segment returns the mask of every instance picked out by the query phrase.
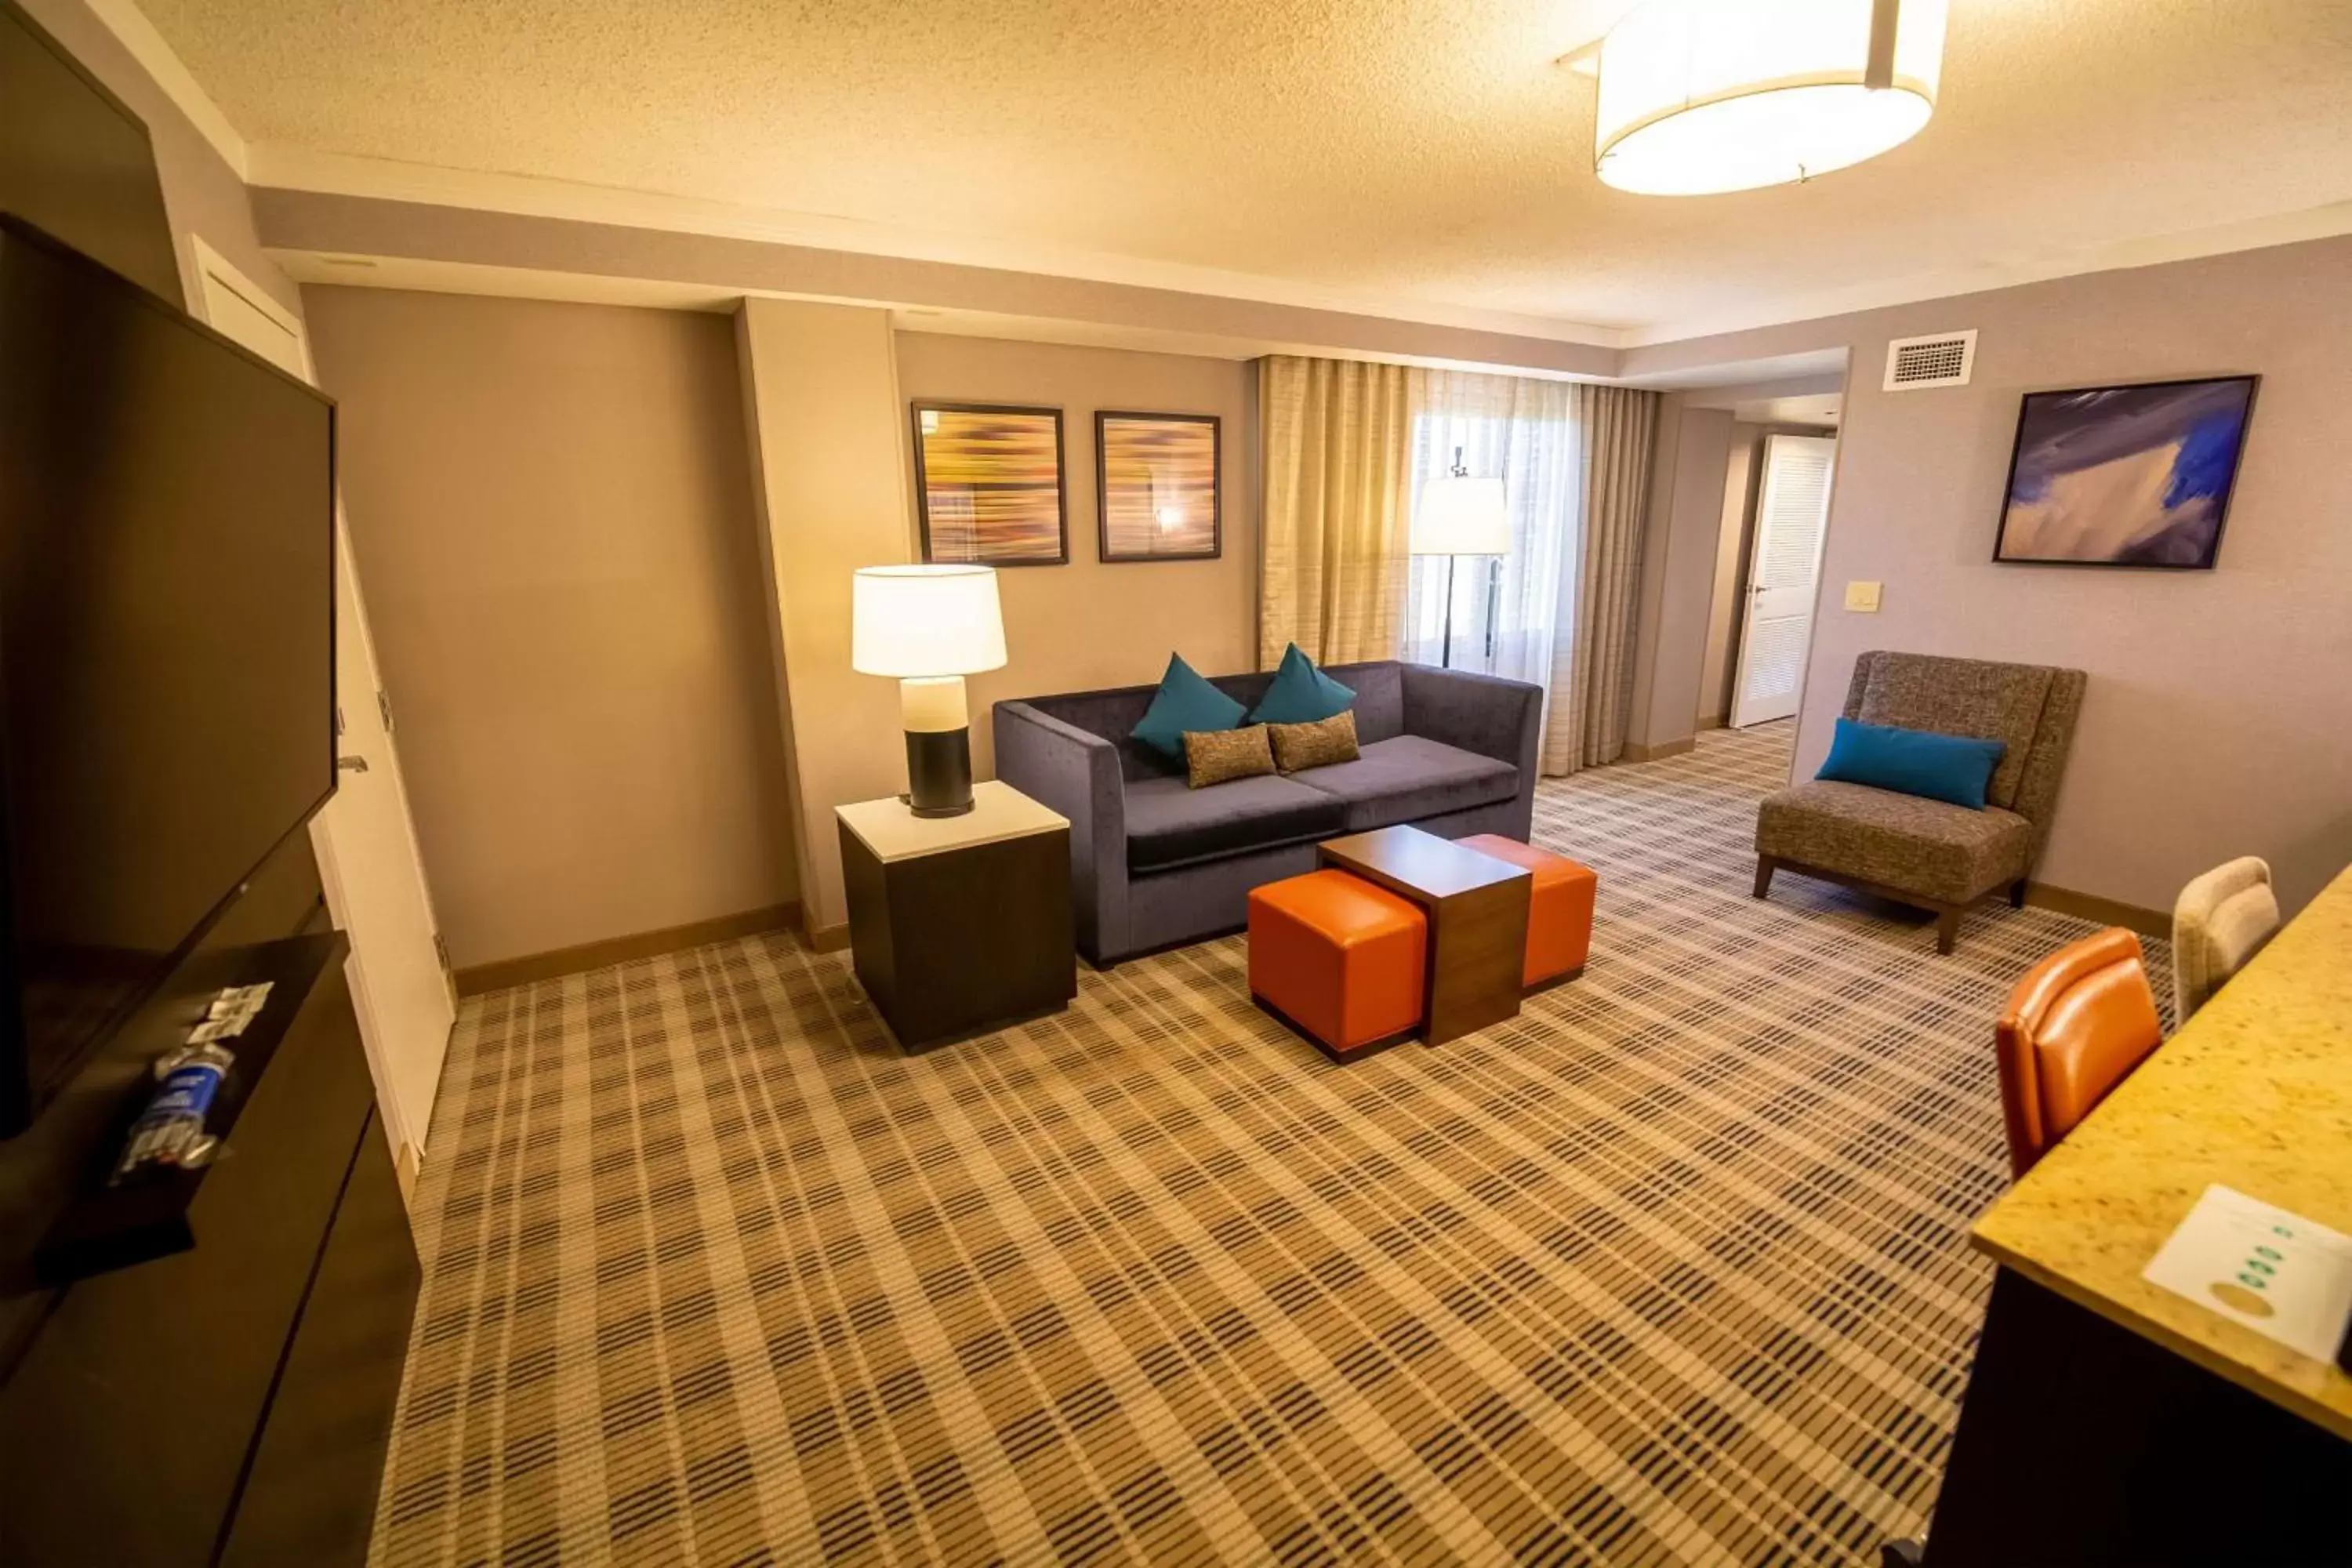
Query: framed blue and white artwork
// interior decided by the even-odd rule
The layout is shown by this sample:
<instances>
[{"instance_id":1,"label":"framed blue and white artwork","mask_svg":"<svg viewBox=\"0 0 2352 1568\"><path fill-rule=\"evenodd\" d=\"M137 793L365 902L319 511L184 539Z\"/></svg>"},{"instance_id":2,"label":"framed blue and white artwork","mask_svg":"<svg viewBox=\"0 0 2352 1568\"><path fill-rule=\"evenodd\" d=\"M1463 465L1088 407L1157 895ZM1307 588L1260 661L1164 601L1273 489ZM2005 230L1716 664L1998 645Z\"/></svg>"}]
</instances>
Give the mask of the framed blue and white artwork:
<instances>
[{"instance_id":1,"label":"framed blue and white artwork","mask_svg":"<svg viewBox=\"0 0 2352 1568\"><path fill-rule=\"evenodd\" d=\"M2023 400L1994 555L1996 562L2199 570L2212 568L2243 451L2258 375L2233 376L2028 394Z\"/></svg>"}]
</instances>

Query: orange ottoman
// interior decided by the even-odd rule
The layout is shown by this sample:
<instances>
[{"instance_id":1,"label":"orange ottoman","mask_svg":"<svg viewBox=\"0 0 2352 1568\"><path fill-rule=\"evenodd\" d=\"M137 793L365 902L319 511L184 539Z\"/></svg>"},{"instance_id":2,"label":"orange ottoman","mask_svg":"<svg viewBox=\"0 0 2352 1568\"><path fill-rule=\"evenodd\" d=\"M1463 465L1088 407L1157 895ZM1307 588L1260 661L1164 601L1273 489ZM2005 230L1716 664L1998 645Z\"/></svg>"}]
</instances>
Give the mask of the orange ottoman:
<instances>
[{"instance_id":1,"label":"orange ottoman","mask_svg":"<svg viewBox=\"0 0 2352 1568\"><path fill-rule=\"evenodd\" d=\"M1249 977L1253 997L1317 1043L1333 1060L1350 1060L1402 1038L1421 1024L1425 998L1426 919L1415 904L1340 870L1323 869L1256 888L1248 899Z\"/></svg>"},{"instance_id":2,"label":"orange ottoman","mask_svg":"<svg viewBox=\"0 0 2352 1568\"><path fill-rule=\"evenodd\" d=\"M1531 987L1581 972L1589 954L1597 889L1597 875L1591 869L1562 856L1497 835L1479 835L1457 841L1464 847L1527 868L1533 878L1522 985Z\"/></svg>"}]
</instances>

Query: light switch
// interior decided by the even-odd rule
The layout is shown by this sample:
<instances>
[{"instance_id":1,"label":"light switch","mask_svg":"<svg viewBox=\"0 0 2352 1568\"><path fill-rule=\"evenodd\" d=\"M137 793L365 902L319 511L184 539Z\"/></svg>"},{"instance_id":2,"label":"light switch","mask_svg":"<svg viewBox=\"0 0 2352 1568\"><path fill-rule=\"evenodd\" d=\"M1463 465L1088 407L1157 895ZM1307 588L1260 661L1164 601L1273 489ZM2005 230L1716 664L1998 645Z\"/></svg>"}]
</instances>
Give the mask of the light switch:
<instances>
[{"instance_id":1,"label":"light switch","mask_svg":"<svg viewBox=\"0 0 2352 1568\"><path fill-rule=\"evenodd\" d=\"M1874 581L1865 582L1856 581L1848 583L1845 588L1843 604L1845 610L1866 613L1876 613L1880 607L1882 584Z\"/></svg>"}]
</instances>

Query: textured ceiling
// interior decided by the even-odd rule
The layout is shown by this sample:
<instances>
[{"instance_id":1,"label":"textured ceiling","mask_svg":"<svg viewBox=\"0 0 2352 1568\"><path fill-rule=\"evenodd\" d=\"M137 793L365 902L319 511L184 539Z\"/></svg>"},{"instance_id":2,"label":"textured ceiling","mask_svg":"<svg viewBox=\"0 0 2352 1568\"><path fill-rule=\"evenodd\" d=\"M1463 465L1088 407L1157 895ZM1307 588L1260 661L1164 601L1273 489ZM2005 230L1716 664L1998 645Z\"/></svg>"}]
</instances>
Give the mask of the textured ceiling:
<instances>
[{"instance_id":1,"label":"textured ceiling","mask_svg":"<svg viewBox=\"0 0 2352 1568\"><path fill-rule=\"evenodd\" d=\"M1102 255L1223 269L1299 287L1619 327L1702 320L1762 298L1812 295L1975 267L2028 268L2083 250L2352 200L2352 0L1953 0L1941 107L1922 136L1878 161L1801 186L1691 200L1635 197L1601 187L1590 170L1593 83L1553 63L1624 8L1622 0L994 0L763 3L760 0L139 0L142 8L248 142L675 195L1023 246L1034 254Z\"/></svg>"}]
</instances>

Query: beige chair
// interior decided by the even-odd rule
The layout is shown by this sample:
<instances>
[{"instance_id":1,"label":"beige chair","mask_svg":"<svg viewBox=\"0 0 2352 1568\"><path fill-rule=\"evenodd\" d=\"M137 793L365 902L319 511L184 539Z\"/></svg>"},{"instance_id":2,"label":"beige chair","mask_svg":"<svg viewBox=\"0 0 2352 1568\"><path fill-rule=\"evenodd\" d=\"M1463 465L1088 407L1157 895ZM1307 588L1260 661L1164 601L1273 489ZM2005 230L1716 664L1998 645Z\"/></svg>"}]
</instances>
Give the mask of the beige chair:
<instances>
[{"instance_id":1,"label":"beige chair","mask_svg":"<svg viewBox=\"0 0 2352 1568\"><path fill-rule=\"evenodd\" d=\"M2258 857L2239 858L2196 878L2184 888L2176 903L2172 925L2172 961L2176 1027L2182 1024L2267 942L2282 923L2268 864Z\"/></svg>"}]
</instances>

